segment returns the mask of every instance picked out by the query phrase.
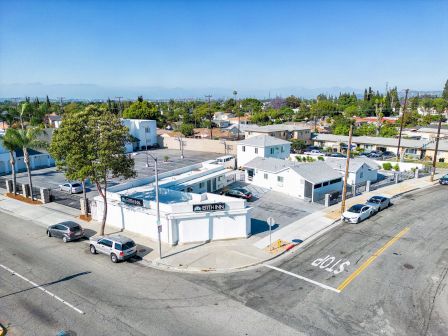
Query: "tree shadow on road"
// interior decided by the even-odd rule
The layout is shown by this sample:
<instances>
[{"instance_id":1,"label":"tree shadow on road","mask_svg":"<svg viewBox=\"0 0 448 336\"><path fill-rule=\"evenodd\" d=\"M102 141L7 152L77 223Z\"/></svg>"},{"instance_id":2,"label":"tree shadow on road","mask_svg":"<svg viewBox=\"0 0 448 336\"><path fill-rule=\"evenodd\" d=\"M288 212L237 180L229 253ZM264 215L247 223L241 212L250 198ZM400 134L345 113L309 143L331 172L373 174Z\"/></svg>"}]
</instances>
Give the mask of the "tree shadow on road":
<instances>
[{"instance_id":1,"label":"tree shadow on road","mask_svg":"<svg viewBox=\"0 0 448 336\"><path fill-rule=\"evenodd\" d=\"M39 287L46 287L59 283L71 280L80 276L89 274L92 272L88 271L84 271L86 272L82 272L67 276L58 280L57 280L43 284L31 287L18 291L4 295L0 296L0 299L25 292Z\"/></svg>"}]
</instances>

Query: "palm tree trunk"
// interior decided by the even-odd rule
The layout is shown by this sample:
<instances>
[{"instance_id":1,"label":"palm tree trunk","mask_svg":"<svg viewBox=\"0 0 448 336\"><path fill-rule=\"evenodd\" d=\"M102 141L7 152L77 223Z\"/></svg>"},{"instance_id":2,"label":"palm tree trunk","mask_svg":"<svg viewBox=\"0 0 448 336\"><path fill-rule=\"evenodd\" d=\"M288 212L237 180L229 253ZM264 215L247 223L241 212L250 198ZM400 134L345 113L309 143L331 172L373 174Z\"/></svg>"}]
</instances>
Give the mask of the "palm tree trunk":
<instances>
[{"instance_id":1,"label":"palm tree trunk","mask_svg":"<svg viewBox=\"0 0 448 336\"><path fill-rule=\"evenodd\" d=\"M24 160L26 167L28 176L30 192L31 199L32 201L34 200L33 189L31 171L30 166L30 162L29 155L27 149L28 148L23 148L24 156Z\"/></svg>"},{"instance_id":2,"label":"palm tree trunk","mask_svg":"<svg viewBox=\"0 0 448 336\"><path fill-rule=\"evenodd\" d=\"M13 182L13 194L16 195L16 179L15 162L14 151L10 151L10 159L11 171Z\"/></svg>"},{"instance_id":3,"label":"palm tree trunk","mask_svg":"<svg viewBox=\"0 0 448 336\"><path fill-rule=\"evenodd\" d=\"M106 197L107 189L107 181L105 178L104 191L102 188L99 182L96 182L97 189L100 195L102 196L104 205L103 208L103 216L100 230L100 234L101 236L104 235L106 221L107 215L107 195Z\"/></svg>"},{"instance_id":4,"label":"palm tree trunk","mask_svg":"<svg viewBox=\"0 0 448 336\"><path fill-rule=\"evenodd\" d=\"M89 212L88 209L87 199L86 192L85 180L83 178L82 184L83 192L84 208L84 215L87 216Z\"/></svg>"}]
</instances>

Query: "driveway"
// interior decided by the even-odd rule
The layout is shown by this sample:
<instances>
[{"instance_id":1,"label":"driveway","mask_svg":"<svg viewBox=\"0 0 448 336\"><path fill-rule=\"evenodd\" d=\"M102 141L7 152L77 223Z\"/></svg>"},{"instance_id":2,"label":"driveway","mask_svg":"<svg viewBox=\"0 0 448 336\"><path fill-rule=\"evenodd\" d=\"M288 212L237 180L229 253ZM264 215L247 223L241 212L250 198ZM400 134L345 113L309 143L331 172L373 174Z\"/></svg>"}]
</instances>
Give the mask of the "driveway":
<instances>
[{"instance_id":1,"label":"driveway","mask_svg":"<svg viewBox=\"0 0 448 336\"><path fill-rule=\"evenodd\" d=\"M314 212L324 208L322 205L305 201L300 199L289 196L282 193L246 183L240 182L236 182L229 186L229 188L243 187L252 192L254 197L253 201L247 202L248 206L252 207L251 218L251 229L252 235L257 235L263 237L269 234L269 228L266 221L268 217L273 217L276 223L272 228L273 231L286 226Z\"/></svg>"}]
</instances>

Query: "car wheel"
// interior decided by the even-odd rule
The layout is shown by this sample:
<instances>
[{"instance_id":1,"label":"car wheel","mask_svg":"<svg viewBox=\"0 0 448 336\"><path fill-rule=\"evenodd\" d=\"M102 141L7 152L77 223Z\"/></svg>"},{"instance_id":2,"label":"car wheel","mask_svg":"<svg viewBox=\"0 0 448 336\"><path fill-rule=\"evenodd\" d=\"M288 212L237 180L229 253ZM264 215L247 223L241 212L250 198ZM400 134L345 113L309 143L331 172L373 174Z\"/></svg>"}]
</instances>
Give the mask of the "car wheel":
<instances>
[{"instance_id":1,"label":"car wheel","mask_svg":"<svg viewBox=\"0 0 448 336\"><path fill-rule=\"evenodd\" d=\"M95 246L91 245L90 246L90 250L91 254L96 254L97 253L96 250Z\"/></svg>"},{"instance_id":2,"label":"car wheel","mask_svg":"<svg viewBox=\"0 0 448 336\"><path fill-rule=\"evenodd\" d=\"M356 224L359 224L361 220L359 216L356 221Z\"/></svg>"},{"instance_id":3,"label":"car wheel","mask_svg":"<svg viewBox=\"0 0 448 336\"><path fill-rule=\"evenodd\" d=\"M48 229L47 231L47 235L48 237L52 237L51 233Z\"/></svg>"},{"instance_id":4,"label":"car wheel","mask_svg":"<svg viewBox=\"0 0 448 336\"><path fill-rule=\"evenodd\" d=\"M113 253L111 255L111 260L113 263L117 263L118 261L118 260L117 256Z\"/></svg>"},{"instance_id":5,"label":"car wheel","mask_svg":"<svg viewBox=\"0 0 448 336\"><path fill-rule=\"evenodd\" d=\"M63 242L66 243L68 242L68 240L66 236L65 235L62 239Z\"/></svg>"}]
</instances>

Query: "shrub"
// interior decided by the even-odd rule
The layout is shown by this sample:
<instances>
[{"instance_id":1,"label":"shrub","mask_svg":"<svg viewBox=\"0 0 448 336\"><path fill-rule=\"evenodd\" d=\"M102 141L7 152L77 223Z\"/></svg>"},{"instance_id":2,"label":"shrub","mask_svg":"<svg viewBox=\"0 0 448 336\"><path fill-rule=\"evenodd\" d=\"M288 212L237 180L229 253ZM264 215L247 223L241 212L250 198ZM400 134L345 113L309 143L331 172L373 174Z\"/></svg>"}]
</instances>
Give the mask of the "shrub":
<instances>
[{"instance_id":1,"label":"shrub","mask_svg":"<svg viewBox=\"0 0 448 336\"><path fill-rule=\"evenodd\" d=\"M308 163L309 162L314 162L315 160L313 157L309 156L307 158Z\"/></svg>"},{"instance_id":2,"label":"shrub","mask_svg":"<svg viewBox=\"0 0 448 336\"><path fill-rule=\"evenodd\" d=\"M386 162L384 163L383 164L383 169L388 171L392 169L392 164L390 162Z\"/></svg>"},{"instance_id":3,"label":"shrub","mask_svg":"<svg viewBox=\"0 0 448 336\"><path fill-rule=\"evenodd\" d=\"M299 156L297 156L295 157L298 162L301 162L302 160L303 159Z\"/></svg>"},{"instance_id":4,"label":"shrub","mask_svg":"<svg viewBox=\"0 0 448 336\"><path fill-rule=\"evenodd\" d=\"M398 164L399 163L395 164L393 168L395 171L399 171L400 169Z\"/></svg>"},{"instance_id":5,"label":"shrub","mask_svg":"<svg viewBox=\"0 0 448 336\"><path fill-rule=\"evenodd\" d=\"M324 161L324 158L322 156L318 156L318 160L320 161Z\"/></svg>"},{"instance_id":6,"label":"shrub","mask_svg":"<svg viewBox=\"0 0 448 336\"><path fill-rule=\"evenodd\" d=\"M169 156L164 156L164 160L166 163L169 159Z\"/></svg>"}]
</instances>

